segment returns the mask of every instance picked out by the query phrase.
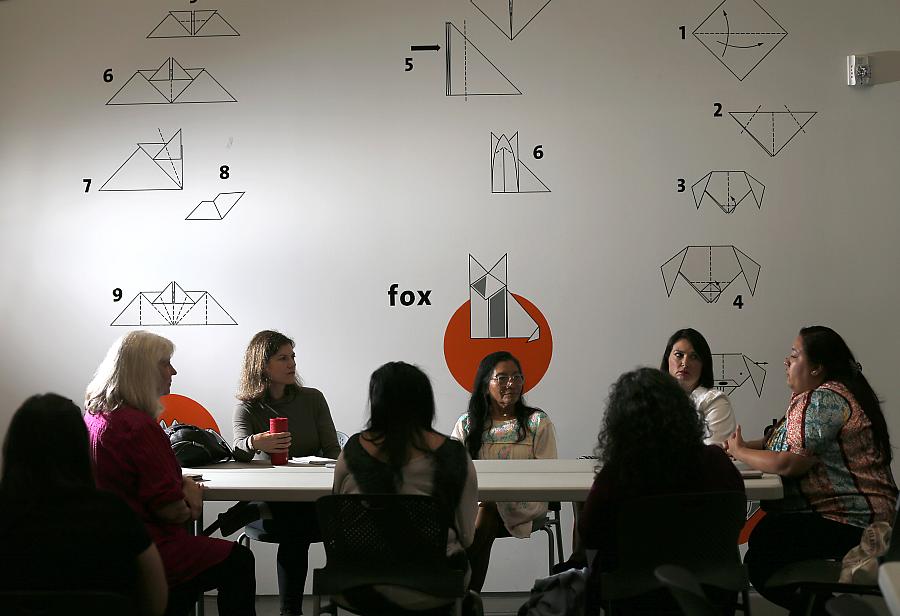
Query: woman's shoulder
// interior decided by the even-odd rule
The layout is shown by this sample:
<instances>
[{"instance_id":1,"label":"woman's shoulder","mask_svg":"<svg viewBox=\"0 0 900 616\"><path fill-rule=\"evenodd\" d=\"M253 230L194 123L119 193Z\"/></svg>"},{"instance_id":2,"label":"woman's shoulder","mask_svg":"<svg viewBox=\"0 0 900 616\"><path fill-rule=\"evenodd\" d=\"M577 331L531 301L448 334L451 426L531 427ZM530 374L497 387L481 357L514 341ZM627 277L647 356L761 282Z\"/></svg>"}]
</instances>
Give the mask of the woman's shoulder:
<instances>
[{"instance_id":1,"label":"woman's shoulder","mask_svg":"<svg viewBox=\"0 0 900 616\"><path fill-rule=\"evenodd\" d=\"M730 400L725 392L715 388L708 388L701 386L697 386L691 393L690 395L695 404L700 409L701 405L706 406L717 400L722 400L730 402Z\"/></svg>"},{"instance_id":2,"label":"woman's shoulder","mask_svg":"<svg viewBox=\"0 0 900 616\"><path fill-rule=\"evenodd\" d=\"M835 381L829 381L824 383L810 392L810 403L821 404L832 406L852 406L856 401L851 393L846 386L839 382Z\"/></svg>"},{"instance_id":3,"label":"woman's shoulder","mask_svg":"<svg viewBox=\"0 0 900 616\"><path fill-rule=\"evenodd\" d=\"M528 408L529 413L527 419L528 426L531 430L535 430L541 426L551 425L552 422L548 415L544 410L536 408Z\"/></svg>"},{"instance_id":4,"label":"woman's shoulder","mask_svg":"<svg viewBox=\"0 0 900 616\"><path fill-rule=\"evenodd\" d=\"M295 391L294 398L302 403L313 404L327 407L327 402L323 393L318 389L306 386L301 386Z\"/></svg>"}]
</instances>

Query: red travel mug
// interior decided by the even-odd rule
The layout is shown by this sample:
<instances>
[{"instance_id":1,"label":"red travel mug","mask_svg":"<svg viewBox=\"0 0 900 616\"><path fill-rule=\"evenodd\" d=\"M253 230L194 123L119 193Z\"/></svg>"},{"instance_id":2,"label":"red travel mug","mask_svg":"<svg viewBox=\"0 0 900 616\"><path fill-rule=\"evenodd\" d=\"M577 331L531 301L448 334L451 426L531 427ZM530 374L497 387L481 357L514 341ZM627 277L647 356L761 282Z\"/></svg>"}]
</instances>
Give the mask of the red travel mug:
<instances>
[{"instance_id":1,"label":"red travel mug","mask_svg":"<svg viewBox=\"0 0 900 616\"><path fill-rule=\"evenodd\" d=\"M273 433L288 432L288 419L285 417L276 417L274 418L270 418L269 423L270 424L269 431ZM285 465L288 460L288 452L281 453L274 453L270 454L271 461L273 465Z\"/></svg>"}]
</instances>

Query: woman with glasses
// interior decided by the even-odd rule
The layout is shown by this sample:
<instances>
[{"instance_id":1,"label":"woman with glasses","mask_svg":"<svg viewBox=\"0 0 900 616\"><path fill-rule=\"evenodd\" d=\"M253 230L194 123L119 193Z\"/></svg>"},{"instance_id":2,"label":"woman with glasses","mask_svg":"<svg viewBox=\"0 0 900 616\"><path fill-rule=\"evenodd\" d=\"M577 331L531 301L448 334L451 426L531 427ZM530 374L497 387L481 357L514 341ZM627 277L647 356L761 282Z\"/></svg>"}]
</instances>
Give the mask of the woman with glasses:
<instances>
[{"instance_id":1,"label":"woman with glasses","mask_svg":"<svg viewBox=\"0 0 900 616\"><path fill-rule=\"evenodd\" d=\"M518 360L510 352L500 351L488 355L481 361L477 370L467 412L460 417L453 430L451 437L463 442L473 459L555 459L557 455L555 431L552 423L545 411L527 406L522 396L525 378ZM542 519L547 513L547 502L481 502L476 519L475 539L468 551L472 570L471 590L482 590L489 563L494 538L510 536L525 538L530 536L534 521Z\"/></svg>"},{"instance_id":2,"label":"woman with glasses","mask_svg":"<svg viewBox=\"0 0 900 616\"><path fill-rule=\"evenodd\" d=\"M669 339L661 361L660 370L669 374L675 378L683 390L688 394L697 410L703 418L705 427L704 442L708 444L722 444L736 429L736 421L730 400L724 392L713 388L714 382L711 351L707 342L701 333L691 328L677 330Z\"/></svg>"}]
</instances>

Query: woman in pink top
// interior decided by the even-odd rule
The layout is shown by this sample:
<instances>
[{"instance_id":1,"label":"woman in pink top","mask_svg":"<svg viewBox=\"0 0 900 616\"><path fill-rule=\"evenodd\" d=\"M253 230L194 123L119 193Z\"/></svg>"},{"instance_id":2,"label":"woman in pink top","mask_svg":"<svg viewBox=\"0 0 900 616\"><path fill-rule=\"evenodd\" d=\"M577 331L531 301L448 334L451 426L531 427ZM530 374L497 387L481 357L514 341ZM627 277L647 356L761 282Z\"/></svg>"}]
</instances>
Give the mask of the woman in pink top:
<instances>
[{"instance_id":1,"label":"woman in pink top","mask_svg":"<svg viewBox=\"0 0 900 616\"><path fill-rule=\"evenodd\" d=\"M143 522L161 554L170 590L166 615L187 614L200 592L218 588L218 614L239 616L255 614L255 567L252 553L246 547L224 540L188 534L185 524L200 517L203 487L181 474L181 469L157 420L162 408L159 397L169 393L173 375L177 374L170 361L175 347L169 340L148 332L138 331L127 334L115 342L98 368L86 392L85 415L98 487L117 494L126 501Z\"/></svg>"}]
</instances>

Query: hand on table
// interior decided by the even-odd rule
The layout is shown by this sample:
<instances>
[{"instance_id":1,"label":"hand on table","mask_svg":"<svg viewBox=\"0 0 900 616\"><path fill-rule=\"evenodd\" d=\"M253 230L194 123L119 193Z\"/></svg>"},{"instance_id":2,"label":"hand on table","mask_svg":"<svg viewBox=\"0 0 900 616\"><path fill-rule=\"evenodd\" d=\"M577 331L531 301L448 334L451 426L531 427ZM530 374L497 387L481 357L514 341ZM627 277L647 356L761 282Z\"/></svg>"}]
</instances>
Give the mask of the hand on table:
<instances>
[{"instance_id":1,"label":"hand on table","mask_svg":"<svg viewBox=\"0 0 900 616\"><path fill-rule=\"evenodd\" d=\"M252 435L252 445L254 449L270 454L275 453L287 453L291 444L291 436L290 432L265 432Z\"/></svg>"},{"instance_id":2,"label":"hand on table","mask_svg":"<svg viewBox=\"0 0 900 616\"><path fill-rule=\"evenodd\" d=\"M722 445L725 450L733 459L737 459L741 449L746 448L746 443L742 437L741 427L739 424L736 428L735 432L730 435Z\"/></svg>"}]
</instances>

